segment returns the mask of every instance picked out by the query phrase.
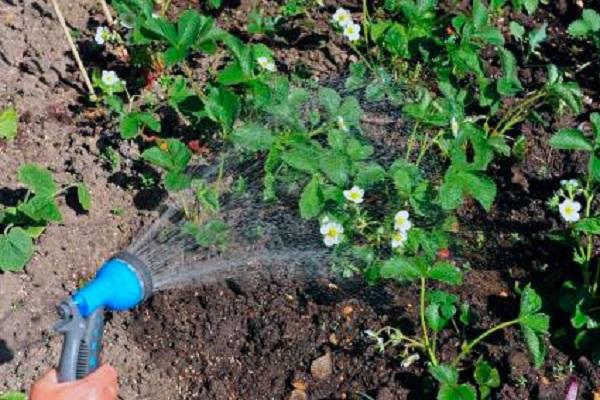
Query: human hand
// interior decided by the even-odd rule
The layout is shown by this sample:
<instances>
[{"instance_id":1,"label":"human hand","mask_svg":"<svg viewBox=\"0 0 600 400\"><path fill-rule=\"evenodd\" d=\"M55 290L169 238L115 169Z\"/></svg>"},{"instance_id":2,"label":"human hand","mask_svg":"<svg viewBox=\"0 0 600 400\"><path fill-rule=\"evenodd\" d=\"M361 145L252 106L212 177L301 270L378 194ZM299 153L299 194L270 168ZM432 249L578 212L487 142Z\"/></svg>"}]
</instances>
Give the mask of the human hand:
<instances>
[{"instance_id":1,"label":"human hand","mask_svg":"<svg viewBox=\"0 0 600 400\"><path fill-rule=\"evenodd\" d=\"M103 365L91 374L82 379L70 382L58 383L57 374L56 370L52 370L47 373L35 383L32 387L29 400L116 400L118 395L117 373L114 368L109 365Z\"/></svg>"}]
</instances>

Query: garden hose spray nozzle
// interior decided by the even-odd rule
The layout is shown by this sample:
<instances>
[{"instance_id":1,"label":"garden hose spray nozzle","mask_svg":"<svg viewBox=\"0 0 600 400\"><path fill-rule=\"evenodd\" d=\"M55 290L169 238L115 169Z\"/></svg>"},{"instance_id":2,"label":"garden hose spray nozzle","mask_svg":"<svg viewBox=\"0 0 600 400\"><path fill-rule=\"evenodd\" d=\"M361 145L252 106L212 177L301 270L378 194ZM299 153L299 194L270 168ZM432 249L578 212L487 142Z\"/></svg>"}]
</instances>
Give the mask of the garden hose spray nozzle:
<instances>
[{"instance_id":1,"label":"garden hose spray nozzle","mask_svg":"<svg viewBox=\"0 0 600 400\"><path fill-rule=\"evenodd\" d=\"M117 254L103 264L94 277L87 285L73 295L62 301L58 306L58 311L60 318L54 329L64 335L64 339L59 368L58 378L61 383L83 378L98 368L104 324L104 310L123 311L131 309L152 295L153 287L152 275L148 267L136 255L126 252L122 252Z\"/></svg>"}]
</instances>

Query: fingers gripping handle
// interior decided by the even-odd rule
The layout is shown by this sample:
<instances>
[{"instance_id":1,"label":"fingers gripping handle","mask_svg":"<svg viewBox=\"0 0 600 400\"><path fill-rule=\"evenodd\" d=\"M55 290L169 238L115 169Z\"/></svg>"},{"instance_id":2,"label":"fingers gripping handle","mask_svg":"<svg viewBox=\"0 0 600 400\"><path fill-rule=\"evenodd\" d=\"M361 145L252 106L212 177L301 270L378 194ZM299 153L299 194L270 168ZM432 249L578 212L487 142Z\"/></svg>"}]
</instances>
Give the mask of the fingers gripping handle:
<instances>
[{"instance_id":1,"label":"fingers gripping handle","mask_svg":"<svg viewBox=\"0 0 600 400\"><path fill-rule=\"evenodd\" d=\"M58 378L59 382L67 382L83 378L97 369L100 363L100 358L101 346L104 324L104 309L100 308L84 319L81 315L77 306L70 298L59 305L59 313L61 317L61 321L55 326L55 330L63 334L64 339L59 366Z\"/></svg>"}]
</instances>

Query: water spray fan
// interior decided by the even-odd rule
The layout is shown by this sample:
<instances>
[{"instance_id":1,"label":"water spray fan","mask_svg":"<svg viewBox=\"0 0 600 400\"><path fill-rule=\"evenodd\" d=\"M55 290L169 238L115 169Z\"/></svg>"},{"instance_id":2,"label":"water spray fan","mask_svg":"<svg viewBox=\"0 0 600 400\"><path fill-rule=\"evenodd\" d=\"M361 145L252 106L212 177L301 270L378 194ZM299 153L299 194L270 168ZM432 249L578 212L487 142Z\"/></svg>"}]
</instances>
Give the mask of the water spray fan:
<instances>
[{"instance_id":1,"label":"water spray fan","mask_svg":"<svg viewBox=\"0 0 600 400\"><path fill-rule=\"evenodd\" d=\"M95 278L79 291L61 302L57 308L61 319L54 328L65 336L59 366L58 378L61 383L83 378L98 368L102 343L102 338L104 326L104 311L123 311L131 309L149 297L153 291L153 285L151 272L144 262L134 255L128 252L120 252L103 264L96 274Z\"/></svg>"}]
</instances>

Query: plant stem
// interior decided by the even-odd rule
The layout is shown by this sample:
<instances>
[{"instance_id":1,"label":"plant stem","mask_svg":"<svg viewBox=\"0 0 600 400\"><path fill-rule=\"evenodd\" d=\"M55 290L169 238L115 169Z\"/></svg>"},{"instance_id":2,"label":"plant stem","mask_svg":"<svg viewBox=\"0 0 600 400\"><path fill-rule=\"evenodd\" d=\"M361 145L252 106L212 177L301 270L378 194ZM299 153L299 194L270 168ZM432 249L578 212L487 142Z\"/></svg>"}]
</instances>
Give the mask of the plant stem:
<instances>
[{"instance_id":1,"label":"plant stem","mask_svg":"<svg viewBox=\"0 0 600 400\"><path fill-rule=\"evenodd\" d=\"M169 8L171 3L171 0L166 0L166 1L161 8L160 13L161 16L165 16L165 15Z\"/></svg>"},{"instance_id":2,"label":"plant stem","mask_svg":"<svg viewBox=\"0 0 600 400\"><path fill-rule=\"evenodd\" d=\"M425 278L421 278L420 289L420 318L423 336L423 341L426 350L433 365L438 365L438 362L435 353L432 348L429 339L427 325L425 315L425 302L426 286L426 282Z\"/></svg>"},{"instance_id":3,"label":"plant stem","mask_svg":"<svg viewBox=\"0 0 600 400\"><path fill-rule=\"evenodd\" d=\"M362 23L363 27L363 35L365 39L365 43L367 48L367 52L368 52L369 46L369 37L368 33L369 25L369 16L367 0L363 0L362 4L363 12L363 19Z\"/></svg>"},{"instance_id":4,"label":"plant stem","mask_svg":"<svg viewBox=\"0 0 600 400\"><path fill-rule=\"evenodd\" d=\"M501 323L490 329L489 329L472 341L463 346L461 353L453 360L451 366L456 367L461 360L480 342L497 331L502 330L512 325L519 323L521 319L517 319Z\"/></svg>"},{"instance_id":5,"label":"plant stem","mask_svg":"<svg viewBox=\"0 0 600 400\"><path fill-rule=\"evenodd\" d=\"M405 158L408 161L412 152L413 147L417 130L419 125L419 121L415 122L407 143L407 148Z\"/></svg>"},{"instance_id":6,"label":"plant stem","mask_svg":"<svg viewBox=\"0 0 600 400\"><path fill-rule=\"evenodd\" d=\"M105 0L100 0L100 3L104 14L106 19L109 26L111 26L114 24L114 20L111 13L109 8Z\"/></svg>"},{"instance_id":7,"label":"plant stem","mask_svg":"<svg viewBox=\"0 0 600 400\"><path fill-rule=\"evenodd\" d=\"M513 126L519 122L538 105L532 105L547 94L544 90L540 90L525 98L520 102L509 110L500 120L492 132L490 136L498 135L502 135Z\"/></svg>"},{"instance_id":8,"label":"plant stem","mask_svg":"<svg viewBox=\"0 0 600 400\"><path fill-rule=\"evenodd\" d=\"M52 4L61 26L62 27L68 42L77 64L84 81L92 98L95 98L95 92L88 74L84 66L66 23L63 15L56 0L51 0Z\"/></svg>"},{"instance_id":9,"label":"plant stem","mask_svg":"<svg viewBox=\"0 0 600 400\"><path fill-rule=\"evenodd\" d=\"M379 74L373 66L363 54L358 49L352 42L349 42L349 45L353 50L366 65L369 70L379 79L381 80L381 78Z\"/></svg>"}]
</instances>

